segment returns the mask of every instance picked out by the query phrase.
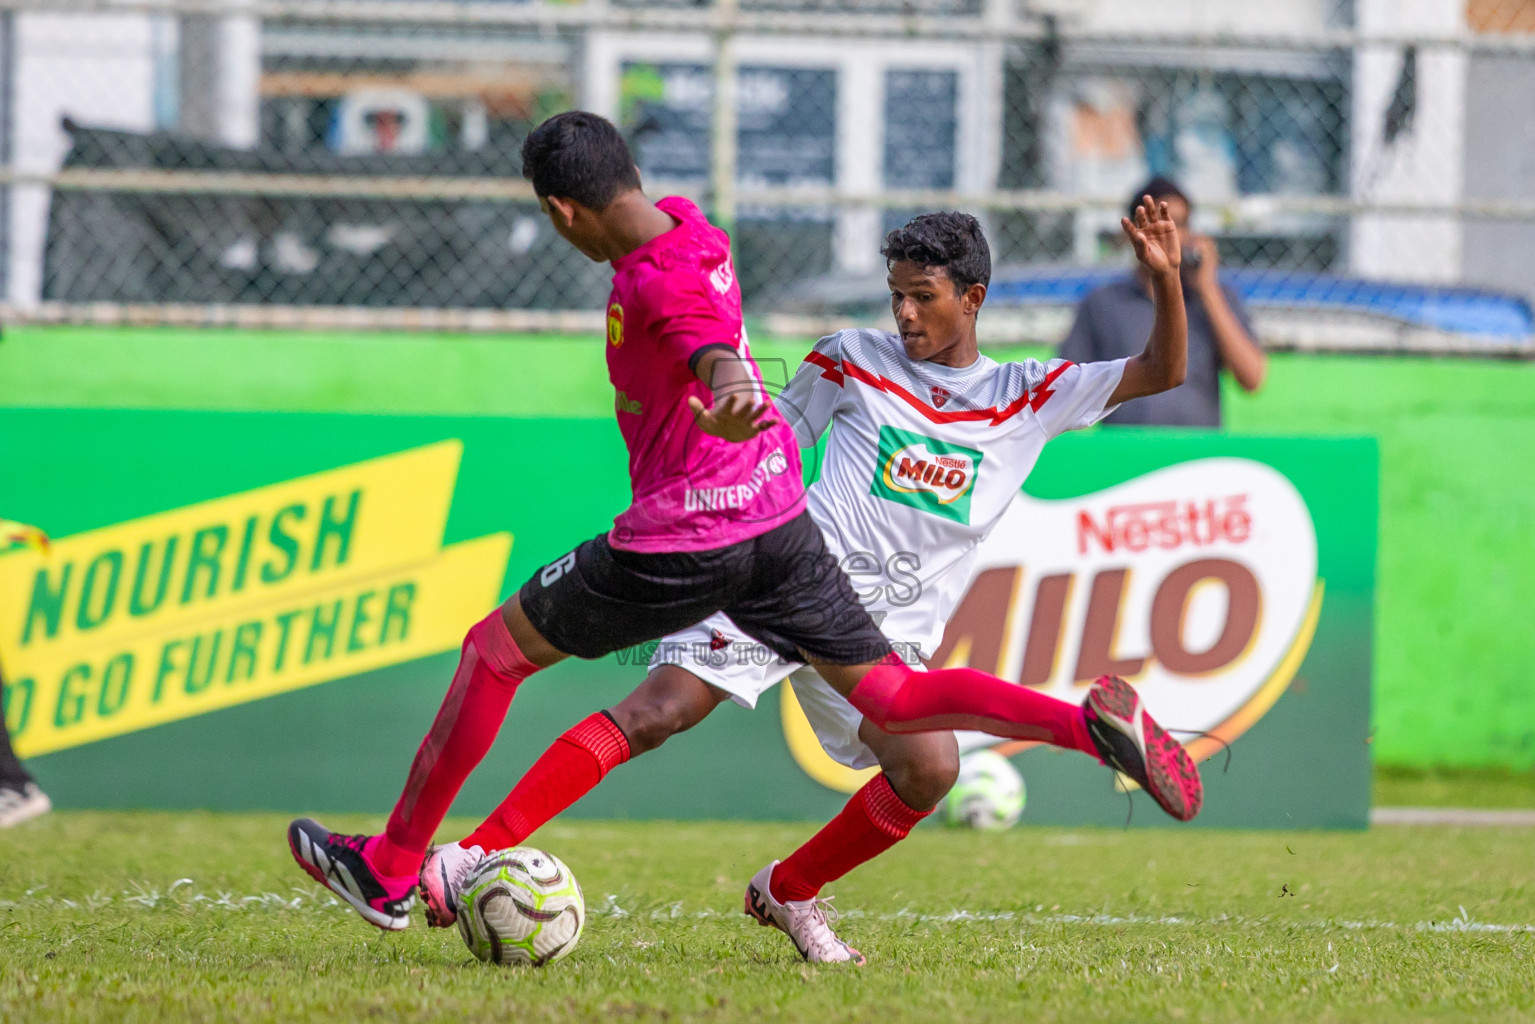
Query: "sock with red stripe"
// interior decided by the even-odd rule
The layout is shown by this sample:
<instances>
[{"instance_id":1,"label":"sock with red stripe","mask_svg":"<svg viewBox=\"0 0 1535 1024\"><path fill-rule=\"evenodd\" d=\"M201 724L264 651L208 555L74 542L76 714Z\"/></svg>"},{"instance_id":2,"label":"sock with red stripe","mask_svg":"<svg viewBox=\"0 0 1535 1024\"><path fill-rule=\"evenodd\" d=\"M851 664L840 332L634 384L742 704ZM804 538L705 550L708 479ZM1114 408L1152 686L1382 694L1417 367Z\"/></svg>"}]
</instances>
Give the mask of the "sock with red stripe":
<instances>
[{"instance_id":1,"label":"sock with red stripe","mask_svg":"<svg viewBox=\"0 0 1535 1024\"><path fill-rule=\"evenodd\" d=\"M506 799L472 834L460 842L465 847L476 845L487 851L517 846L543 824L573 804L601 781L610 770L630 758L630 748L627 738L606 711L590 716L566 732L548 749L519 781Z\"/></svg>"},{"instance_id":2,"label":"sock with red stripe","mask_svg":"<svg viewBox=\"0 0 1535 1024\"><path fill-rule=\"evenodd\" d=\"M492 745L520 682L538 669L521 653L498 609L471 628L463 644L459 665L431 729L418 749L403 792L390 817L384 834L364 850L369 865L382 875L398 877L416 873L432 839L468 774L477 766Z\"/></svg>"},{"instance_id":3,"label":"sock with red stripe","mask_svg":"<svg viewBox=\"0 0 1535 1024\"><path fill-rule=\"evenodd\" d=\"M932 811L916 811L899 798L882 771L854 794L842 811L815 835L776 867L771 875L770 888L773 898L781 903L810 899L826 884L885 851L907 836L915 825Z\"/></svg>"},{"instance_id":4,"label":"sock with red stripe","mask_svg":"<svg viewBox=\"0 0 1535 1024\"><path fill-rule=\"evenodd\" d=\"M1001 737L1045 743L1097 756L1097 750L1087 731L1083 708L970 668L954 668L922 672L907 666L893 653L867 673L848 697L853 706L886 732L905 733L940 730L979 730Z\"/></svg>"}]
</instances>

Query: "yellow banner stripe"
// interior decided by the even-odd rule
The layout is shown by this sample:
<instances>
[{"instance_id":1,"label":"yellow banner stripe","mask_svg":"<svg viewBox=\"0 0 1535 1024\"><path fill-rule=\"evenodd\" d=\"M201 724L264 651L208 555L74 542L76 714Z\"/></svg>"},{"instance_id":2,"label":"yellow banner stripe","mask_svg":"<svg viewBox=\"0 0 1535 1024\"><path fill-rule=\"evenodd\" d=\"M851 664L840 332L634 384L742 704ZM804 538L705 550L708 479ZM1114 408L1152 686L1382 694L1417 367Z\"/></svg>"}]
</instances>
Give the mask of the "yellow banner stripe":
<instances>
[{"instance_id":1,"label":"yellow banner stripe","mask_svg":"<svg viewBox=\"0 0 1535 1024\"><path fill-rule=\"evenodd\" d=\"M290 599L296 593L430 558L439 551L462 451L460 440L445 441L54 540L49 556L23 550L0 559L0 646L11 659L41 648L77 649L82 644L94 646Z\"/></svg>"},{"instance_id":2,"label":"yellow banner stripe","mask_svg":"<svg viewBox=\"0 0 1535 1024\"><path fill-rule=\"evenodd\" d=\"M496 605L513 539L502 533L456 544L417 564L393 567L231 612L214 621L174 624L132 638L117 646L92 645L91 651L52 649L15 661L7 717L16 728L14 740L19 755L37 756L457 648L469 626Z\"/></svg>"}]
</instances>

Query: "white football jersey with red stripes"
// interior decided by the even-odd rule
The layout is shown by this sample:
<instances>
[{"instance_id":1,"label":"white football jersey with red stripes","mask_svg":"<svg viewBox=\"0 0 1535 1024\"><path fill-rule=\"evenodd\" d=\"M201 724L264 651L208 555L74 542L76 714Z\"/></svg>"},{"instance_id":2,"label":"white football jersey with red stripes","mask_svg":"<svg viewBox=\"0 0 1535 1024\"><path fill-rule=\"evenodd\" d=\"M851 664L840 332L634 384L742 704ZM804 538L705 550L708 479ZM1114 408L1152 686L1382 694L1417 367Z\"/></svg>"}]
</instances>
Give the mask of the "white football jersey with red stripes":
<instances>
[{"instance_id":1,"label":"white football jersey with red stripes","mask_svg":"<svg viewBox=\"0 0 1535 1024\"><path fill-rule=\"evenodd\" d=\"M844 330L820 340L776 402L804 448L812 447L833 422L817 480L809 490L809 510L883 632L894 641L917 645L925 658L935 651L948 618L967 586L975 551L1018 494L1046 442L1065 431L1089 426L1114 410L1105 405L1123 375L1124 360L1079 364L1063 360L998 363L984 356L963 370L908 358L899 337L881 330Z\"/></svg>"}]
</instances>

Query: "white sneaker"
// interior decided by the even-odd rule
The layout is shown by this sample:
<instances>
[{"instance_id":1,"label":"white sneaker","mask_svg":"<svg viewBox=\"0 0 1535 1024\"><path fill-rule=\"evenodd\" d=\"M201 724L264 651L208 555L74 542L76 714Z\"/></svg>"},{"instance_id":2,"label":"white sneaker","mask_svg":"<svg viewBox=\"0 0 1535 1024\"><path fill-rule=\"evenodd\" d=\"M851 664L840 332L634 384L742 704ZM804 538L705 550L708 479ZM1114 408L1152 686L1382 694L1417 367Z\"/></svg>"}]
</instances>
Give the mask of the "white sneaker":
<instances>
[{"instance_id":1,"label":"white sneaker","mask_svg":"<svg viewBox=\"0 0 1535 1024\"><path fill-rule=\"evenodd\" d=\"M467 877L487 854L480 846L464 847L457 842L432 849L423 863L420 873L420 890L426 910L426 920L430 927L447 928L455 924L458 892Z\"/></svg>"},{"instance_id":2,"label":"white sneaker","mask_svg":"<svg viewBox=\"0 0 1535 1024\"><path fill-rule=\"evenodd\" d=\"M749 883L745 895L745 912L761 925L775 927L788 935L804 959L810 962L848 962L862 966L866 961L862 954L837 937L828 920L827 911L833 912L828 899L818 898L780 903L772 897L770 886L771 875L779 862L775 860L758 872Z\"/></svg>"},{"instance_id":3,"label":"white sneaker","mask_svg":"<svg viewBox=\"0 0 1535 1024\"><path fill-rule=\"evenodd\" d=\"M10 827L48 813L52 806L49 798L35 783L28 782L19 788L8 785L0 785L0 828Z\"/></svg>"}]
</instances>

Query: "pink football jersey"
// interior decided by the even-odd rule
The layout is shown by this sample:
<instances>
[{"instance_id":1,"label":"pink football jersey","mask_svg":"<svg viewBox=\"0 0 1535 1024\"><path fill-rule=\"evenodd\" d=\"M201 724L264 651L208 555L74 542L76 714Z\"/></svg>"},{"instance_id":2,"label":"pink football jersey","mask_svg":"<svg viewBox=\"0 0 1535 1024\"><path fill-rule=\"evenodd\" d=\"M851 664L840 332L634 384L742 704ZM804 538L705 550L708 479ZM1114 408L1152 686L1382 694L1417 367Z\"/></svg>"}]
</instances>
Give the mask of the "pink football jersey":
<instances>
[{"instance_id":1,"label":"pink football jersey","mask_svg":"<svg viewBox=\"0 0 1535 1024\"><path fill-rule=\"evenodd\" d=\"M616 417L630 456L632 505L616 518L609 539L613 547L641 552L694 551L723 547L760 535L800 513L804 506L801 466L793 431L781 422L752 441L736 443L706 435L697 426L686 399L692 395L711 405L713 392L693 374L694 356L710 346L726 346L751 363L742 321L740 296L726 234L708 223L694 203L671 196L656 204L680 224L612 263L614 275L607 316L607 364L616 395ZM755 363L751 375L762 385Z\"/></svg>"}]
</instances>

